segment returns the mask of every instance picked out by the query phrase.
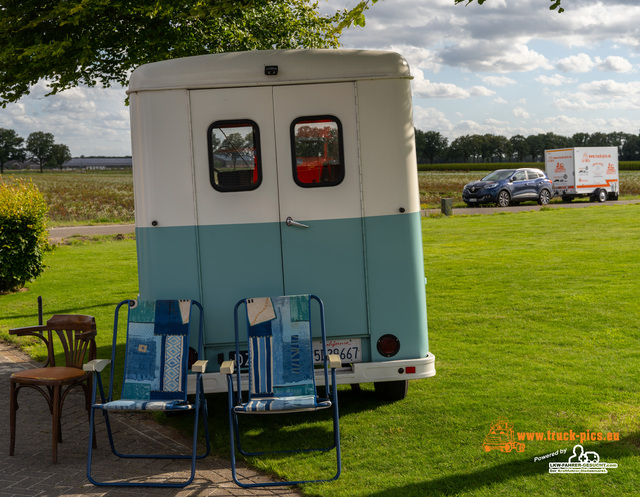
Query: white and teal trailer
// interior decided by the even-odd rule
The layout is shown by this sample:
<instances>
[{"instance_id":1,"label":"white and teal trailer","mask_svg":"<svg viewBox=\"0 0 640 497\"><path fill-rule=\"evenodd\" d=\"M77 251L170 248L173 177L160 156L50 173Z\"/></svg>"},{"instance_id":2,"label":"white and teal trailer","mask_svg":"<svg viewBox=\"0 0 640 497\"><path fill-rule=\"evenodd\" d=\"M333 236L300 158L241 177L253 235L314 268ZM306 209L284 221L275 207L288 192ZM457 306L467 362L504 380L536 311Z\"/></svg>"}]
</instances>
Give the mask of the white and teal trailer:
<instances>
[{"instance_id":1,"label":"white and teal trailer","mask_svg":"<svg viewBox=\"0 0 640 497\"><path fill-rule=\"evenodd\" d=\"M234 303L245 297L311 293L324 300L329 347L344 359L338 382L352 384L374 382L380 392L400 398L406 393L406 381L435 375L434 357L428 348L425 284L409 68L402 56L388 52L344 50L289 50L217 54L178 59L144 65L133 72L129 89L133 150L136 226L140 296L145 299L188 298L199 300L205 309L205 353L210 365L204 380L206 392L226 391L226 381L217 368L234 350Z\"/></svg>"}]
</instances>

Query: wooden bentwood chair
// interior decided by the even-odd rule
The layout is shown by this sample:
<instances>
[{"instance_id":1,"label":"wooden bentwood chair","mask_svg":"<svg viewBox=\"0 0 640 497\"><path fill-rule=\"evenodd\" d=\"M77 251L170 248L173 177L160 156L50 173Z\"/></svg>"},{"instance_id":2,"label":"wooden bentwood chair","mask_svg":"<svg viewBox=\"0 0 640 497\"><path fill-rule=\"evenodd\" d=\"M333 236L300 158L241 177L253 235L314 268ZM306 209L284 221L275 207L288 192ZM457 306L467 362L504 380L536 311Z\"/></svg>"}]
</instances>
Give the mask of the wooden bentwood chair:
<instances>
[{"instance_id":1,"label":"wooden bentwood chair","mask_svg":"<svg viewBox=\"0 0 640 497\"><path fill-rule=\"evenodd\" d=\"M47 401L52 417L52 462L57 463L57 443L62 442L61 425L61 416L63 403L70 390L79 386L84 390L86 410L89 416L90 410L92 383L92 374L82 369L86 356L88 360L95 359L96 353L95 339L97 331L94 317L83 315L54 315L43 325L12 329L8 333L19 336L34 336L42 340L47 347L48 357L43 367L24 370L12 374L10 380L10 455L13 456L15 451L16 413L19 407L17 399L20 389L24 387L33 388L42 394ZM57 334L64 351L64 366L57 366L54 347L54 338ZM95 446L95 433L92 441Z\"/></svg>"}]
</instances>

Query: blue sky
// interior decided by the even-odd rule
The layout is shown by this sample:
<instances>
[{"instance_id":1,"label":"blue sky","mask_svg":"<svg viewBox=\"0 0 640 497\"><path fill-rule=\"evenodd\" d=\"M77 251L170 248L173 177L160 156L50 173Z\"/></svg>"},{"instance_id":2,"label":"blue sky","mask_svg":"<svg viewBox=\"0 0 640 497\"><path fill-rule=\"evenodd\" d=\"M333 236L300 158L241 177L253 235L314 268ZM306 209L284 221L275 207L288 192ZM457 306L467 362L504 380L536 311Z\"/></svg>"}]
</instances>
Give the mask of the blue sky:
<instances>
[{"instance_id":1,"label":"blue sky","mask_svg":"<svg viewBox=\"0 0 640 497\"><path fill-rule=\"evenodd\" d=\"M561 14L548 10L549 0L486 0L485 4L455 5L453 0L381 0L368 11L366 27L347 30L341 40L345 48L392 50L404 55L412 69L415 126L425 131L438 131L451 141L459 135L492 133L507 136L553 132L569 136L578 132L640 132L640 3L635 0L564 0L565 13ZM130 155L129 117L123 89L75 88L52 97L44 97L47 85L41 81L28 96L0 111L0 127L15 129L24 139L33 131L53 132L57 142L68 144L73 155ZM356 0L320 0L322 10L352 7Z\"/></svg>"}]
</instances>

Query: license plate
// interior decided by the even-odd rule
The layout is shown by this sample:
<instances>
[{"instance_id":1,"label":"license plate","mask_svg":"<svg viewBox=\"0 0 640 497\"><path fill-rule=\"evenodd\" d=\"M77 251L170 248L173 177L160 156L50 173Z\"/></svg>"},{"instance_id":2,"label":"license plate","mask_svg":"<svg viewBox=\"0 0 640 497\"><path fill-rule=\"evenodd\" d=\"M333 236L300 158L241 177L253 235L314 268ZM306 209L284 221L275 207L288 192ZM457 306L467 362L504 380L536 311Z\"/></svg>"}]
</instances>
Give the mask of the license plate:
<instances>
[{"instance_id":1,"label":"license plate","mask_svg":"<svg viewBox=\"0 0 640 497\"><path fill-rule=\"evenodd\" d=\"M362 362L362 351L360 339L346 339L342 340L327 340L327 353L339 356L342 362L349 363ZM246 368L248 365L248 351L241 350L238 360L234 351L229 352L229 360L236 360L236 366L240 368ZM321 341L313 341L314 364L320 364L323 362L323 354Z\"/></svg>"},{"instance_id":2,"label":"license plate","mask_svg":"<svg viewBox=\"0 0 640 497\"><path fill-rule=\"evenodd\" d=\"M351 363L362 362L362 354L361 339L331 339L327 341L327 353L330 355L338 355L343 363ZM321 341L313 341L314 353L314 364L322 363L324 358L323 356L322 343Z\"/></svg>"},{"instance_id":3,"label":"license plate","mask_svg":"<svg viewBox=\"0 0 640 497\"><path fill-rule=\"evenodd\" d=\"M468 200L470 203L477 202L477 199L473 198L471 198Z\"/></svg>"},{"instance_id":4,"label":"license plate","mask_svg":"<svg viewBox=\"0 0 640 497\"><path fill-rule=\"evenodd\" d=\"M241 368L246 368L248 364L248 351L244 350L240 350L240 355L236 363L236 367ZM236 360L236 355L235 351L231 351L230 353L229 351L229 359L232 360Z\"/></svg>"}]
</instances>

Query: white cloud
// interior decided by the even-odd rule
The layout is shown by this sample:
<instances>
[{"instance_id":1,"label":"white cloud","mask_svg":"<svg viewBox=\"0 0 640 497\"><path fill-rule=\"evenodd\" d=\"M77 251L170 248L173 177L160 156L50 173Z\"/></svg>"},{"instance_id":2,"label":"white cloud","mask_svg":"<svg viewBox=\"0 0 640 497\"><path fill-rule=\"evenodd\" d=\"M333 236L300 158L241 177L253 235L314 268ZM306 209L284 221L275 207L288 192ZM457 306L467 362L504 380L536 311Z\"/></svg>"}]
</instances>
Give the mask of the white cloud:
<instances>
[{"instance_id":1,"label":"white cloud","mask_svg":"<svg viewBox=\"0 0 640 497\"><path fill-rule=\"evenodd\" d=\"M541 75L535 78L535 81L543 85L550 86L561 86L571 84L576 82L576 80L559 74L555 74L551 76Z\"/></svg>"},{"instance_id":2,"label":"white cloud","mask_svg":"<svg viewBox=\"0 0 640 497\"><path fill-rule=\"evenodd\" d=\"M490 96L495 94L496 92L485 87L481 86L473 86L470 90L471 95L476 96Z\"/></svg>"},{"instance_id":3,"label":"white cloud","mask_svg":"<svg viewBox=\"0 0 640 497\"><path fill-rule=\"evenodd\" d=\"M41 81L31 88L30 94L22 98L19 102L11 104L0 111L0 126L13 129L22 137L26 139L31 132L40 131L53 133L56 143L67 144L73 156L86 155L129 155L131 151L129 124L129 110L124 106L125 92L122 88L108 89L89 88L82 86L69 89L55 95L45 96L50 90L47 82Z\"/></svg>"},{"instance_id":4,"label":"white cloud","mask_svg":"<svg viewBox=\"0 0 640 497\"><path fill-rule=\"evenodd\" d=\"M516 80L512 78L505 76L493 76L481 75L480 78L484 83L490 86L503 87L516 84Z\"/></svg>"},{"instance_id":5,"label":"white cloud","mask_svg":"<svg viewBox=\"0 0 640 497\"><path fill-rule=\"evenodd\" d=\"M414 95L418 97L431 98L460 99L468 98L470 96L470 92L452 83L434 83L427 79L417 77L413 80L412 84Z\"/></svg>"},{"instance_id":6,"label":"white cloud","mask_svg":"<svg viewBox=\"0 0 640 497\"><path fill-rule=\"evenodd\" d=\"M515 117L518 118L524 119L528 119L530 116L529 112L524 108L522 107L515 107L512 112Z\"/></svg>"},{"instance_id":7,"label":"white cloud","mask_svg":"<svg viewBox=\"0 0 640 497\"><path fill-rule=\"evenodd\" d=\"M486 120L485 119L484 124L493 127L502 127L509 126L510 123L507 121L501 121L496 119L490 118Z\"/></svg>"},{"instance_id":8,"label":"white cloud","mask_svg":"<svg viewBox=\"0 0 640 497\"><path fill-rule=\"evenodd\" d=\"M454 126L453 133L454 136L458 136L468 134L484 134L486 127L472 120L463 120Z\"/></svg>"},{"instance_id":9,"label":"white cloud","mask_svg":"<svg viewBox=\"0 0 640 497\"><path fill-rule=\"evenodd\" d=\"M633 65L626 59L622 57L618 56L608 56L604 61L600 61L598 65L598 69L605 71L609 71L623 73L627 73L633 71Z\"/></svg>"},{"instance_id":10,"label":"white cloud","mask_svg":"<svg viewBox=\"0 0 640 497\"><path fill-rule=\"evenodd\" d=\"M584 83L579 86L579 90L586 93L598 95L606 97L614 97L636 99L640 96L640 81L635 81L627 83L610 80L593 81L589 83Z\"/></svg>"},{"instance_id":11,"label":"white cloud","mask_svg":"<svg viewBox=\"0 0 640 497\"><path fill-rule=\"evenodd\" d=\"M556 67L563 72L568 72L585 73L590 71L595 68L602 71L607 71L623 73L631 72L633 69L633 64L623 57L611 55L606 57L603 61L602 57L597 56L592 59L590 56L584 53L567 57L560 60L556 63Z\"/></svg>"},{"instance_id":12,"label":"white cloud","mask_svg":"<svg viewBox=\"0 0 640 497\"><path fill-rule=\"evenodd\" d=\"M449 133L453 128L451 121L447 118L446 114L433 108L415 107L414 110L414 124L417 129L439 131L445 135Z\"/></svg>"},{"instance_id":13,"label":"white cloud","mask_svg":"<svg viewBox=\"0 0 640 497\"><path fill-rule=\"evenodd\" d=\"M551 67L547 58L542 54L529 48L526 44L497 40L479 42L462 40L457 44L443 49L439 54L444 64L455 67L462 67L470 71L499 73L516 72L525 72L540 68L547 69Z\"/></svg>"},{"instance_id":14,"label":"white cloud","mask_svg":"<svg viewBox=\"0 0 640 497\"><path fill-rule=\"evenodd\" d=\"M563 72L575 72L582 73L591 71L596 64L596 62L592 60L590 56L584 53L580 53L580 54L567 57L560 60L556 63L556 68Z\"/></svg>"},{"instance_id":15,"label":"white cloud","mask_svg":"<svg viewBox=\"0 0 640 497\"><path fill-rule=\"evenodd\" d=\"M563 110L586 111L632 111L640 109L640 81L636 81L627 83L622 83L611 80L603 80L580 84L578 87L578 91L570 93L554 100L554 105L559 109Z\"/></svg>"},{"instance_id":16,"label":"white cloud","mask_svg":"<svg viewBox=\"0 0 640 497\"><path fill-rule=\"evenodd\" d=\"M638 125L637 121L633 120L616 118L604 118L578 117L570 116L563 114L549 117L542 120L542 122L545 126L555 130L556 133L567 136L571 136L577 132L585 132L590 133L599 132L603 130L610 130L623 131L637 133Z\"/></svg>"},{"instance_id":17,"label":"white cloud","mask_svg":"<svg viewBox=\"0 0 640 497\"><path fill-rule=\"evenodd\" d=\"M433 50L407 45L392 45L389 49L402 55L408 62L413 75L420 70L427 70L436 73L440 71L441 67L441 60Z\"/></svg>"}]
</instances>

